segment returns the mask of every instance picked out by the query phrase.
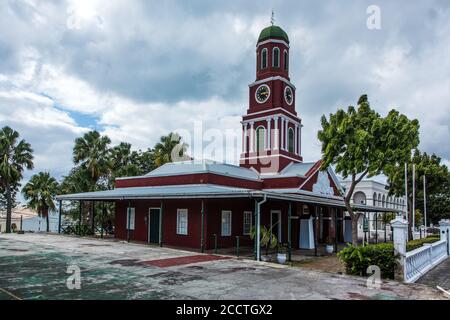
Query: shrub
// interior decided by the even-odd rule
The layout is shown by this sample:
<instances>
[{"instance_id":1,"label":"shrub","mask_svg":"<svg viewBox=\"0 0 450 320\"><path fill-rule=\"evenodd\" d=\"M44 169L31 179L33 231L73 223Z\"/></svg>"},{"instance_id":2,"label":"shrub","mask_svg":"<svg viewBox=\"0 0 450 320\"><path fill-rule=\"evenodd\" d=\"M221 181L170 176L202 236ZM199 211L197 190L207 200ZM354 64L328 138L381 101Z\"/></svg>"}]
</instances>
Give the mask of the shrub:
<instances>
[{"instance_id":1,"label":"shrub","mask_svg":"<svg viewBox=\"0 0 450 320\"><path fill-rule=\"evenodd\" d=\"M394 278L394 274L397 263L396 257L394 254L394 249L393 244L387 243L380 244L354 247L356 246L350 245L337 254L341 261L345 264L346 272L347 274L356 275L367 276L367 268L371 265L377 265L380 269L382 278Z\"/></svg>"},{"instance_id":2,"label":"shrub","mask_svg":"<svg viewBox=\"0 0 450 320\"><path fill-rule=\"evenodd\" d=\"M419 248L424 245L422 244L428 243L432 243L440 240L440 236L438 235L431 235L425 238L413 240L407 242L406 249L407 251L411 251L415 249Z\"/></svg>"}]
</instances>

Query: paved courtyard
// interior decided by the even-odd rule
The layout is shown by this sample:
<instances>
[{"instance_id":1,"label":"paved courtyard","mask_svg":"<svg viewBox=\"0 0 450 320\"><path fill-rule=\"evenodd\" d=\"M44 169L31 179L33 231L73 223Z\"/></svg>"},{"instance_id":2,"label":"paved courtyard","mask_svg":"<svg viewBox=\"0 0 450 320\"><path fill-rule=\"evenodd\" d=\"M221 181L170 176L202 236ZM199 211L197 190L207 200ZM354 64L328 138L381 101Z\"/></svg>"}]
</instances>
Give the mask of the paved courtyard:
<instances>
[{"instance_id":1,"label":"paved courtyard","mask_svg":"<svg viewBox=\"0 0 450 320\"><path fill-rule=\"evenodd\" d=\"M422 284L407 285L392 281L383 282L380 289L368 289L364 278L321 272L309 269L283 266L211 255L201 255L196 253L173 249L103 240L44 234L0 234L0 299L253 299L445 299L445 295L433 288ZM69 276L66 269L71 265L77 265L81 271L81 289L68 290L66 281Z\"/></svg>"}]
</instances>

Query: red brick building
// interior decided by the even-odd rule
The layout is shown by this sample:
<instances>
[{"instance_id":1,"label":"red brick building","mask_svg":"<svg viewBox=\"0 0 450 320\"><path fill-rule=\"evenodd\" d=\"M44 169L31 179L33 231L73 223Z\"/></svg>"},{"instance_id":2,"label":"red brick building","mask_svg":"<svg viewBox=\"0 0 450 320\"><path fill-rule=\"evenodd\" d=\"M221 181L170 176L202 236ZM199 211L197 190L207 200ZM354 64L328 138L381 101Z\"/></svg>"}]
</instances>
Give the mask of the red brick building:
<instances>
[{"instance_id":1,"label":"red brick building","mask_svg":"<svg viewBox=\"0 0 450 320\"><path fill-rule=\"evenodd\" d=\"M216 241L219 248L235 246L237 236L241 245L254 245L249 235L252 226L263 225L271 229L280 242L288 244L290 248L301 248L314 249L320 242L331 241L336 244L344 241L345 220L342 188L332 169L319 171L321 162L302 163L301 129L303 124L295 109L295 87L289 80L289 40L287 34L278 26L269 26L262 31L256 44L256 79L249 87L249 106L242 120L242 152L239 166L209 161L191 161L168 163L143 176L116 179L115 190L59 196L58 200L101 201L112 201L116 202L115 233L116 238L166 245L194 248L202 250L214 248Z\"/></svg>"}]
</instances>

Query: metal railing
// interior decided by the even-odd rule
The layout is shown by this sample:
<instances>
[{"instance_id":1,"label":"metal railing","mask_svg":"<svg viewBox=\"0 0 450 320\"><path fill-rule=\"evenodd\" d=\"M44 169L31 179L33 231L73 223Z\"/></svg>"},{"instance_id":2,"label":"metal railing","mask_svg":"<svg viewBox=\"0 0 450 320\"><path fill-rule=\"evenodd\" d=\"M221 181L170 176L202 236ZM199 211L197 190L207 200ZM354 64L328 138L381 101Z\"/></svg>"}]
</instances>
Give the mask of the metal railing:
<instances>
[{"instance_id":1,"label":"metal railing","mask_svg":"<svg viewBox=\"0 0 450 320\"><path fill-rule=\"evenodd\" d=\"M421 247L406 253L405 257L404 272L404 277L406 282L411 283L416 281L435 266L444 260L448 257L447 252L447 241L444 239L433 243L425 244Z\"/></svg>"}]
</instances>

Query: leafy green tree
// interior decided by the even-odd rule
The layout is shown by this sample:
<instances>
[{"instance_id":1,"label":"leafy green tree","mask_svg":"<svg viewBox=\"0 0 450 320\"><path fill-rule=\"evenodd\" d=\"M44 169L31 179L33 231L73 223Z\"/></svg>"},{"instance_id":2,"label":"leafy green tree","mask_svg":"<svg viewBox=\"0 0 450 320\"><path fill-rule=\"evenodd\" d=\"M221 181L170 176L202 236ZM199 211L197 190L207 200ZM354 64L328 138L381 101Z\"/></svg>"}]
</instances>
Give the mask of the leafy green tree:
<instances>
[{"instance_id":1,"label":"leafy green tree","mask_svg":"<svg viewBox=\"0 0 450 320\"><path fill-rule=\"evenodd\" d=\"M49 232L49 210L56 210L55 203L55 197L58 192L58 183L55 178L51 177L48 172L40 172L37 174L33 175L27 184L23 187L22 192L24 199L28 201L27 206L38 211L38 215L46 217L47 228L47 232Z\"/></svg>"},{"instance_id":2,"label":"leafy green tree","mask_svg":"<svg viewBox=\"0 0 450 320\"><path fill-rule=\"evenodd\" d=\"M322 144L322 160L321 169L324 170L331 165L335 165L336 171L345 178L350 177L351 183L344 197L345 206L352 220L352 241L354 245L358 245L357 226L360 213L353 209L350 202L357 184L364 178L377 175L383 172L389 164L404 163L410 158L411 152L419 143L419 124L417 120L410 120L404 115L395 110L391 110L386 117L382 117L371 108L366 95L362 95L358 101L358 107L349 106L347 111L340 109L334 114L329 114L329 120L324 114L321 120L322 128L318 133L318 138Z\"/></svg>"},{"instance_id":3,"label":"leafy green tree","mask_svg":"<svg viewBox=\"0 0 450 320\"><path fill-rule=\"evenodd\" d=\"M409 217L411 217L412 203L412 178L413 164L415 164L416 196L416 207L420 212L424 212L423 190L423 177L425 174L426 180L427 208L427 224L430 222L436 223L441 219L450 218L450 175L447 166L441 163L441 158L434 154L430 155L423 153L416 149L407 167L408 183L408 198ZM402 196L406 193L404 187L405 183L404 164L398 163L389 165L386 170L386 174L388 178L388 190L391 195Z\"/></svg>"},{"instance_id":4,"label":"leafy green tree","mask_svg":"<svg viewBox=\"0 0 450 320\"><path fill-rule=\"evenodd\" d=\"M185 154L188 146L186 143L181 142L181 137L176 133L169 133L169 135L160 137L160 142L156 144L153 151L154 155L154 162L157 167L170 162L177 161L190 160L191 158Z\"/></svg>"},{"instance_id":5,"label":"leafy green tree","mask_svg":"<svg viewBox=\"0 0 450 320\"><path fill-rule=\"evenodd\" d=\"M19 140L20 134L16 131L6 125L0 131L0 183L6 195L6 205L7 209L6 222L6 233L11 233L11 216L13 201L13 194L23 176L24 169L29 169L30 171L33 167L33 151L30 144L23 140Z\"/></svg>"}]
</instances>

